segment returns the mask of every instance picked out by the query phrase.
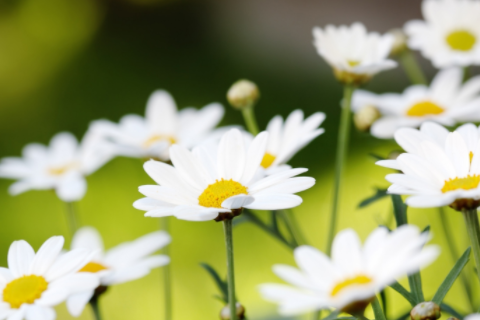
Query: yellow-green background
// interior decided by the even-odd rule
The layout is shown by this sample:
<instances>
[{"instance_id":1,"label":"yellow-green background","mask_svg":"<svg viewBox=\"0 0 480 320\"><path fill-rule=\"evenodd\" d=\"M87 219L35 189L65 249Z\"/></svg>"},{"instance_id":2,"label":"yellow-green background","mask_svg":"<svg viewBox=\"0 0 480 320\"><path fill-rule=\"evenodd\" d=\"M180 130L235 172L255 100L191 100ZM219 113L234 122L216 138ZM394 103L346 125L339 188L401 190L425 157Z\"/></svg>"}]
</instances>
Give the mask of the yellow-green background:
<instances>
[{"instance_id":1,"label":"yellow-green background","mask_svg":"<svg viewBox=\"0 0 480 320\"><path fill-rule=\"evenodd\" d=\"M301 108L308 115L319 110L327 113L326 132L293 159L292 166L310 168L309 174L317 179L316 187L302 193L304 204L293 210L312 245L324 250L329 218L334 156L341 90L311 44L311 28L315 25L364 21L368 27L383 32L402 25L405 20L421 17L418 1L386 2L382 0L362 1L251 0L235 1L183 1L135 0L114 1L80 0L0 0L0 157L20 155L21 147L30 142L46 143L57 131L68 130L81 137L92 119L105 118L116 121L126 113L143 114L147 97L154 89L163 88L171 92L181 107L192 105L199 107L213 101L225 103L225 91L234 80L245 77L258 83L263 95L256 111L261 128L276 114L287 115L292 109ZM225 259L222 225L214 222L195 223L172 219L173 242L171 248L174 295L174 319L216 319L222 304L212 298L217 289L198 263L207 262L225 274ZM142 196L136 191L139 185L151 183L137 159L117 158L88 178L88 193L78 206L81 224L96 226L103 235L107 248L158 229L159 219L143 218L143 213L133 208L131 203ZM387 154L397 148L393 141L380 141L353 130L340 211L339 228L353 227L363 239L379 224L392 223L390 203L385 199L365 209L357 210L357 203L374 192L373 187L386 187L385 175L390 171L376 166L369 153ZM261 300L256 285L266 282L280 282L270 270L274 263L293 263L292 254L288 249L251 224L242 224L235 229L234 235L238 297L246 307L249 319L278 319L273 305ZM7 250L12 240L25 239L36 248L51 235L63 234L70 241L62 205L53 192L31 191L16 197L7 195L8 180L0 182L0 264L6 265ZM105 320L140 319L163 319L160 269L145 278L111 288L101 301ZM454 263L446 250L436 262L422 273L426 295L430 298ZM446 245L436 210L410 209L409 220L422 228L431 224L434 244ZM378 92L401 90L409 83L400 69L379 75L367 88ZM468 245L461 215L448 209L448 217L459 250L463 251ZM388 317L393 318L408 310L408 305L393 291L387 290L389 301ZM457 282L445 300L464 313L469 311L462 289ZM242 119L236 111L227 108L223 124L241 123ZM62 304L58 309L58 319L72 319ZM80 319L92 319L88 308ZM424 61L424 66L431 76L433 68ZM477 289L475 278L469 278Z\"/></svg>"}]
</instances>

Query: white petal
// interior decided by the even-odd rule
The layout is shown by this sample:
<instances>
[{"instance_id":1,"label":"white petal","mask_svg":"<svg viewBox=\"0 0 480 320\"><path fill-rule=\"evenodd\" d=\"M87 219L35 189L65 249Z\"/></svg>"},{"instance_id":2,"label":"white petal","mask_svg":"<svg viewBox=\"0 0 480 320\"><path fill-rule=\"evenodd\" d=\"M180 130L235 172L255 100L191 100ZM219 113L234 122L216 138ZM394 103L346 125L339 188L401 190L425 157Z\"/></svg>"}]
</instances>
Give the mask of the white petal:
<instances>
[{"instance_id":1,"label":"white petal","mask_svg":"<svg viewBox=\"0 0 480 320\"><path fill-rule=\"evenodd\" d=\"M249 205L254 202L254 197L247 195L240 194L240 195L233 196L223 201L221 205L223 208L232 209L238 209Z\"/></svg>"},{"instance_id":2,"label":"white petal","mask_svg":"<svg viewBox=\"0 0 480 320\"><path fill-rule=\"evenodd\" d=\"M151 94L147 103L146 114L146 119L150 132L169 136L176 135L178 124L177 108L173 98L167 91L161 90L157 90Z\"/></svg>"},{"instance_id":3,"label":"white petal","mask_svg":"<svg viewBox=\"0 0 480 320\"><path fill-rule=\"evenodd\" d=\"M54 320L56 317L56 315L55 310L49 307L45 307L34 305L30 305L26 310L26 320Z\"/></svg>"},{"instance_id":4,"label":"white petal","mask_svg":"<svg viewBox=\"0 0 480 320\"><path fill-rule=\"evenodd\" d=\"M64 177L62 179L56 189L58 197L62 200L66 202L70 202L77 201L83 198L86 192L87 188L86 180L81 174L81 173L72 171Z\"/></svg>"},{"instance_id":5,"label":"white petal","mask_svg":"<svg viewBox=\"0 0 480 320\"><path fill-rule=\"evenodd\" d=\"M44 275L55 261L60 253L63 247L64 243L64 238L61 236L55 236L50 238L41 246L32 262L31 268L30 272L39 275Z\"/></svg>"},{"instance_id":6,"label":"white petal","mask_svg":"<svg viewBox=\"0 0 480 320\"><path fill-rule=\"evenodd\" d=\"M292 208L300 205L303 201L301 197L295 195L289 194L269 194L265 195L255 195L254 198L255 198L254 202L249 205L244 206L247 208L262 210L275 210Z\"/></svg>"},{"instance_id":7,"label":"white petal","mask_svg":"<svg viewBox=\"0 0 480 320\"><path fill-rule=\"evenodd\" d=\"M73 295L72 295L68 298L66 302L67 308L71 315L75 317L77 317L81 315L85 307L93 296L94 292L93 290L89 290L91 291L87 291Z\"/></svg>"},{"instance_id":8,"label":"white petal","mask_svg":"<svg viewBox=\"0 0 480 320\"><path fill-rule=\"evenodd\" d=\"M104 247L103 240L100 234L95 228L86 226L81 228L75 232L71 244L71 249L84 248L89 250L99 252L92 258L95 260L101 259L102 255L103 257Z\"/></svg>"},{"instance_id":9,"label":"white petal","mask_svg":"<svg viewBox=\"0 0 480 320\"><path fill-rule=\"evenodd\" d=\"M260 164L264 156L268 140L269 135L265 132L260 132L254 139L251 143L247 152L245 169L242 177L239 182L244 185L248 185L251 181L255 175L255 174L260 167Z\"/></svg>"},{"instance_id":10,"label":"white petal","mask_svg":"<svg viewBox=\"0 0 480 320\"><path fill-rule=\"evenodd\" d=\"M227 180L233 179L235 181L240 181L244 172L246 157L245 146L241 132L237 129L230 129L222 138L219 144L217 156L218 157L217 161L219 178Z\"/></svg>"},{"instance_id":11,"label":"white petal","mask_svg":"<svg viewBox=\"0 0 480 320\"><path fill-rule=\"evenodd\" d=\"M92 260L92 257L95 252L85 248L77 248L79 249L74 249L63 254L54 262L45 274L45 279L49 282L53 281L60 278L78 271L83 267L90 261Z\"/></svg>"},{"instance_id":12,"label":"white petal","mask_svg":"<svg viewBox=\"0 0 480 320\"><path fill-rule=\"evenodd\" d=\"M336 235L332 245L332 260L336 268L340 269L348 275L354 275L357 270L361 269L362 265L361 252L361 246L360 241L356 232L352 229L345 229Z\"/></svg>"},{"instance_id":13,"label":"white petal","mask_svg":"<svg viewBox=\"0 0 480 320\"><path fill-rule=\"evenodd\" d=\"M14 277L20 277L24 275L28 275L30 271L30 267L35 255L33 248L24 240L14 241L11 245L8 254L8 265L11 272Z\"/></svg>"}]
</instances>

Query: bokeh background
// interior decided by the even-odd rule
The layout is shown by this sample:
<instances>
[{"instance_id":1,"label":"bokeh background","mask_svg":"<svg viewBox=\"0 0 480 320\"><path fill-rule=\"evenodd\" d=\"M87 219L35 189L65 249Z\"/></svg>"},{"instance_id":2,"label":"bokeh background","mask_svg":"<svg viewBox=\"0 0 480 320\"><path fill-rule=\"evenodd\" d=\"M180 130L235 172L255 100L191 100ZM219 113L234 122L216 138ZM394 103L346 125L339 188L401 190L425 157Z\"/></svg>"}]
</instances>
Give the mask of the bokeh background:
<instances>
[{"instance_id":1,"label":"bokeh background","mask_svg":"<svg viewBox=\"0 0 480 320\"><path fill-rule=\"evenodd\" d=\"M420 1L348 0L210 0L0 0L0 157L20 155L22 147L29 142L47 143L56 132L67 130L81 138L91 120L105 118L116 121L126 113L143 114L147 98L154 89L162 88L170 91L180 107L202 106L215 100L226 105L225 125L242 123L241 115L227 105L225 95L229 85L241 77L251 79L259 85L262 96L256 111L260 126L264 128L269 119L278 113L286 117L292 109L301 108L308 115L320 110L326 113L325 132L292 160L292 166L310 168L309 174L317 179L316 187L303 193L304 204L293 210L310 242L319 249L324 249L329 219L334 158L341 92L329 69L312 47L311 27L363 21L369 29L384 32L402 26L406 20L421 18ZM198 263L207 261L225 275L225 258L222 225L214 222L195 223L172 219L172 258L175 319L217 319L222 304L213 298L217 288ZM77 206L82 224L96 226L104 236L107 248L158 229L160 220L143 217L143 213L132 207L133 201L141 197L136 187L151 182L137 159L117 158L89 177L87 195ZM387 187L384 177L389 170L375 166L370 153L385 155L398 148L393 141L377 140L353 129L340 211L339 228L355 227L363 240L378 224L393 225L391 204L385 199L365 209L357 209L358 202L374 193L374 187ZM270 270L274 263L293 264L292 254L288 249L251 224L241 224L234 231L237 288L240 301L246 306L249 319L277 319L275 306L261 299L256 286L261 283L279 281ZM12 240L25 239L37 248L49 236L63 234L70 243L63 205L52 192L31 191L16 197L7 195L9 181L1 180L0 185L0 264L6 265L7 250ZM105 319L162 319L161 270L156 270L143 279L111 288L101 300ZM422 273L427 298L431 297L454 263L445 249L440 258ZM405 74L400 68L378 75L366 88L377 92L401 91L409 84ZM409 220L421 227L431 226L434 235L432 242L447 248L436 210L409 209ZM468 245L461 215L448 209L448 218L454 232L457 249L463 251ZM408 310L408 304L388 288L388 317L393 319ZM469 312L463 288L457 283L445 300L463 312ZM62 304L58 309L58 319L72 319ZM421 62L430 78L434 72L429 62ZM87 308L80 319L93 319Z\"/></svg>"}]
</instances>

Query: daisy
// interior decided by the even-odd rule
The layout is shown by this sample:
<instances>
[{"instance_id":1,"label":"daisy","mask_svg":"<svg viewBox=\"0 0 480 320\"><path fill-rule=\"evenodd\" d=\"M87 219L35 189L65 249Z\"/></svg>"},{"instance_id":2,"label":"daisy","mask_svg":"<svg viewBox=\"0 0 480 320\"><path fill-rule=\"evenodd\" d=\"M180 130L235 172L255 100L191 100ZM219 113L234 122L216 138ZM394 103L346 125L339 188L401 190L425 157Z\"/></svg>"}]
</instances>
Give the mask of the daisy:
<instances>
[{"instance_id":1,"label":"daisy","mask_svg":"<svg viewBox=\"0 0 480 320\"><path fill-rule=\"evenodd\" d=\"M94 121L94 129L103 135L117 147L117 153L120 155L141 158L155 158L164 161L170 160L168 150L171 145L178 144L190 149L209 137L213 130L222 119L224 112L222 105L215 103L210 104L199 110L192 108L186 108L179 111L173 98L167 91L157 90L151 94L146 106L145 118L137 115L125 115L118 124L105 120Z\"/></svg>"},{"instance_id":2,"label":"daisy","mask_svg":"<svg viewBox=\"0 0 480 320\"><path fill-rule=\"evenodd\" d=\"M246 147L243 136L238 129L231 129L221 138L217 153L212 155L206 148L198 147L190 151L181 145L173 145L170 149L170 154L173 166L152 160L144 164L145 171L160 185L140 186L139 191L147 197L134 202L134 208L147 211L146 216L159 217L172 215L180 219L198 221L230 219L239 214L242 207L263 210L273 210L290 208L300 205L302 201L300 197L293 194L307 189L314 185L315 179L307 177L295 177L308 169L288 169L259 180L253 179L259 168L266 151L268 133L263 132L256 136L250 145Z\"/></svg>"},{"instance_id":3,"label":"daisy","mask_svg":"<svg viewBox=\"0 0 480 320\"><path fill-rule=\"evenodd\" d=\"M416 271L432 262L439 255L439 249L435 246L428 246L423 248L430 236L426 233L420 233L418 227L411 225L404 225L389 233L388 229L380 227L371 233L362 248L360 240L354 230L350 229L343 230L336 235L332 247L332 258L310 246L302 246L294 249L294 256L299 269L285 265L275 265L273 269L274 273L293 286L278 284L264 284L260 286L260 292L265 299L279 304L279 312L283 315L296 315L326 308L334 308L354 315L362 312L379 291L396 281L396 279Z\"/></svg>"},{"instance_id":4,"label":"daisy","mask_svg":"<svg viewBox=\"0 0 480 320\"><path fill-rule=\"evenodd\" d=\"M0 163L0 177L19 180L9 187L10 194L16 195L32 189L39 190L55 189L58 197L65 202L79 201L85 194L87 187L85 177L98 169L113 157L113 149L95 132L89 130L79 145L73 134L66 132L59 133L52 138L49 146L33 143L23 147L23 158L12 157L4 158Z\"/></svg>"},{"instance_id":5,"label":"daisy","mask_svg":"<svg viewBox=\"0 0 480 320\"><path fill-rule=\"evenodd\" d=\"M419 127L424 121L434 121L447 126L452 126L459 122L472 121L480 121L480 76L475 77L462 84L462 70L458 68L451 68L440 71L435 77L429 87L422 85L415 85L408 88L401 94L390 93L378 95L362 90L355 90L352 99L352 109L357 112L368 106L375 106L383 116L373 123L370 131L373 136L384 139L392 138L396 130L403 127Z\"/></svg>"},{"instance_id":6,"label":"daisy","mask_svg":"<svg viewBox=\"0 0 480 320\"><path fill-rule=\"evenodd\" d=\"M422 11L425 21L417 20L410 21L406 23L404 28L409 38L408 44L410 48L420 50L424 57L430 59L435 67L442 68L453 66L463 66L476 65L480 64L480 23L478 18L480 15L480 1L474 0L424 0L422 4Z\"/></svg>"},{"instance_id":7,"label":"daisy","mask_svg":"<svg viewBox=\"0 0 480 320\"><path fill-rule=\"evenodd\" d=\"M457 210L470 209L478 207L480 200L480 158L479 129L472 124L466 124L452 133L431 124L427 124L422 130L408 129L401 129L395 134L397 142L408 152L400 155L395 161L378 161L377 165L399 169L402 173L386 175L386 179L393 184L388 189L389 193L411 195L405 202L409 205L415 207L438 207L448 205Z\"/></svg>"},{"instance_id":8,"label":"daisy","mask_svg":"<svg viewBox=\"0 0 480 320\"><path fill-rule=\"evenodd\" d=\"M83 249L78 249L62 254L61 253L64 242L64 237L56 236L47 240L36 253L28 243L22 240L13 242L8 253L8 268L0 268L0 284L1 290L0 319L17 320L53 320L56 316L53 307L63 302L71 295L86 290L90 290L98 286L99 282L97 277L86 273L77 273L80 269L86 265L92 256L91 250Z\"/></svg>"},{"instance_id":9,"label":"daisy","mask_svg":"<svg viewBox=\"0 0 480 320\"><path fill-rule=\"evenodd\" d=\"M164 255L151 255L171 242L171 237L164 231L153 232L133 241L123 243L105 252L102 238L98 231L91 227L83 227L76 232L73 238L71 248L73 250L84 248L95 252L89 263L84 266L79 272L90 273L97 275L100 280L100 286L103 287L103 292L109 286L135 280L145 276L150 273L151 269L169 264L170 260L169 257ZM91 299L95 292L95 288L89 288L89 289L69 297L67 301L67 307L71 314L78 317L82 312L85 306Z\"/></svg>"},{"instance_id":10,"label":"daisy","mask_svg":"<svg viewBox=\"0 0 480 320\"><path fill-rule=\"evenodd\" d=\"M360 23L354 23L350 27L346 26L336 27L332 25L328 25L323 29L316 27L313 29L314 41L315 46L319 55L322 56L333 69L336 76L341 82L360 84L370 79L372 76L381 71L393 68L397 65L395 61L387 59L390 53L394 42L394 37L390 34L381 35L373 32L368 33L364 25Z\"/></svg>"},{"instance_id":11,"label":"daisy","mask_svg":"<svg viewBox=\"0 0 480 320\"><path fill-rule=\"evenodd\" d=\"M308 118L304 119L303 111L297 109L292 112L284 122L281 116L278 115L271 119L267 126L268 140L266 152L262 160L261 165L269 174L274 173L281 169L288 168L292 168L286 164L295 154L309 143L315 138L323 133L324 129L319 127L325 119L325 114L321 112L315 113Z\"/></svg>"},{"instance_id":12,"label":"daisy","mask_svg":"<svg viewBox=\"0 0 480 320\"><path fill-rule=\"evenodd\" d=\"M473 313L475 314L471 314L465 317L464 316L464 320L480 320L480 313Z\"/></svg>"}]
</instances>

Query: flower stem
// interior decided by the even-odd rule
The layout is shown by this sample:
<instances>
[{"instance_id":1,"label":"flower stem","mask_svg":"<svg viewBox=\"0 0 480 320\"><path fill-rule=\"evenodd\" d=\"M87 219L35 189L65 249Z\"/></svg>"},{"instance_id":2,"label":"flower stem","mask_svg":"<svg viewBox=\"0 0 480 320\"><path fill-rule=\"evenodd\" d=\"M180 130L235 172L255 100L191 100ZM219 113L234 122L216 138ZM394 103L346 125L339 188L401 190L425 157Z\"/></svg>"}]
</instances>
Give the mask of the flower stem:
<instances>
[{"instance_id":1,"label":"flower stem","mask_svg":"<svg viewBox=\"0 0 480 320\"><path fill-rule=\"evenodd\" d=\"M462 211L463 213L468 235L469 236L475 261L476 266L476 270L479 280L480 278L480 229L478 217L476 208L472 209L466 209Z\"/></svg>"},{"instance_id":2,"label":"flower stem","mask_svg":"<svg viewBox=\"0 0 480 320\"><path fill-rule=\"evenodd\" d=\"M237 320L236 311L235 287L234 270L233 238L232 227L232 220L225 220L223 223L226 246L227 260L227 273L228 293L228 297L230 312L230 320Z\"/></svg>"},{"instance_id":3,"label":"flower stem","mask_svg":"<svg viewBox=\"0 0 480 320\"><path fill-rule=\"evenodd\" d=\"M351 125L350 121L351 115L351 100L353 92L355 88L354 85L345 85L344 90L343 107L341 113L341 117L338 138L336 158L335 169L335 176L333 192L333 199L330 224L327 241L327 247L326 251L328 255L330 255L332 242L335 234L339 201L339 195L341 187L341 180L347 152L349 135Z\"/></svg>"},{"instance_id":4,"label":"flower stem","mask_svg":"<svg viewBox=\"0 0 480 320\"><path fill-rule=\"evenodd\" d=\"M78 226L75 207L73 202L65 202L66 206L66 217L68 225L69 230L72 236L74 235L78 227Z\"/></svg>"},{"instance_id":5,"label":"flower stem","mask_svg":"<svg viewBox=\"0 0 480 320\"><path fill-rule=\"evenodd\" d=\"M259 132L258 126L257 123L253 109L253 105L242 109L242 114L248 130L252 135L256 136Z\"/></svg>"},{"instance_id":6,"label":"flower stem","mask_svg":"<svg viewBox=\"0 0 480 320\"><path fill-rule=\"evenodd\" d=\"M95 319L98 320L102 320L101 312L100 311L98 297L94 297L90 300L89 304L90 303L94 316Z\"/></svg>"},{"instance_id":7,"label":"flower stem","mask_svg":"<svg viewBox=\"0 0 480 320\"><path fill-rule=\"evenodd\" d=\"M293 240L296 244L298 246L307 244L307 242L305 238L291 209L286 209L281 211L282 216L284 220L288 230Z\"/></svg>"},{"instance_id":8,"label":"flower stem","mask_svg":"<svg viewBox=\"0 0 480 320\"><path fill-rule=\"evenodd\" d=\"M172 295L171 272L171 264L169 263L163 267L163 278L164 300L164 310L165 308L164 319L167 320L172 320ZM162 230L170 234L170 217L165 217L160 219L161 229ZM162 249L162 253L170 257L170 244Z\"/></svg>"},{"instance_id":9,"label":"flower stem","mask_svg":"<svg viewBox=\"0 0 480 320\"><path fill-rule=\"evenodd\" d=\"M315 311L313 315L313 318L311 319L316 320L321 320L321 316L322 310L318 310L320 311Z\"/></svg>"},{"instance_id":10,"label":"flower stem","mask_svg":"<svg viewBox=\"0 0 480 320\"><path fill-rule=\"evenodd\" d=\"M459 257L458 251L457 251L453 242L454 238L449 223L448 225L447 217L445 211L443 207L439 207L439 215L442 227L449 249L452 258L454 262L458 261ZM471 312L475 309L470 285L469 281L464 272L460 273L460 279L464 288L466 294L470 305L472 309Z\"/></svg>"},{"instance_id":11,"label":"flower stem","mask_svg":"<svg viewBox=\"0 0 480 320\"><path fill-rule=\"evenodd\" d=\"M411 50L406 50L400 55L399 59L402 66L410 81L414 84L421 84L426 85L427 81L425 76L422 70L416 60Z\"/></svg>"}]
</instances>

